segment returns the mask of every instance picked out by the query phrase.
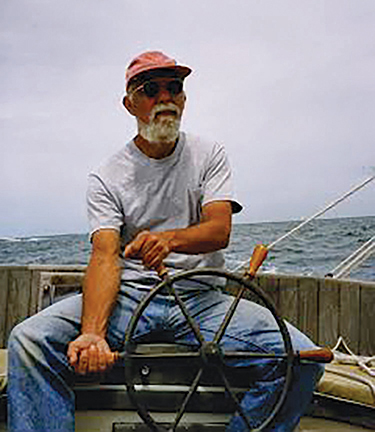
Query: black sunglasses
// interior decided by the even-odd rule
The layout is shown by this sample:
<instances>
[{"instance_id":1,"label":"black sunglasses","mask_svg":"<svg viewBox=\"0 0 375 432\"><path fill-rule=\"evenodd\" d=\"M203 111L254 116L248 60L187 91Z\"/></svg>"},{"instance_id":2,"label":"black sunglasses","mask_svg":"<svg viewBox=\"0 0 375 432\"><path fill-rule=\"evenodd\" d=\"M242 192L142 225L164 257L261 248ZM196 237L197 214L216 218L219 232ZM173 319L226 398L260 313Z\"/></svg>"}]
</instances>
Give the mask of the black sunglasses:
<instances>
[{"instance_id":1,"label":"black sunglasses","mask_svg":"<svg viewBox=\"0 0 375 432\"><path fill-rule=\"evenodd\" d=\"M156 81L147 81L142 85L134 90L134 92L141 91L148 97L152 98L158 95L160 91L161 85ZM183 81L176 79L168 81L165 87L170 94L170 95L175 96L179 95L183 89Z\"/></svg>"}]
</instances>

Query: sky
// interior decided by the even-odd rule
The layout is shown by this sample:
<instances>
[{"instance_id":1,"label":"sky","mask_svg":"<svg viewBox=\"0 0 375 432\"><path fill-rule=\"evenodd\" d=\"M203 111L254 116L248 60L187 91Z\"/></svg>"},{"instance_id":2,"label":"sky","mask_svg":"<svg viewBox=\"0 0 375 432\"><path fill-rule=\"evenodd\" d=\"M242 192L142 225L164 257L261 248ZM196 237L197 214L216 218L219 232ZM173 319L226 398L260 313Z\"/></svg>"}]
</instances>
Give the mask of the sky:
<instances>
[{"instance_id":1,"label":"sky","mask_svg":"<svg viewBox=\"0 0 375 432\"><path fill-rule=\"evenodd\" d=\"M85 197L88 173L132 138L136 132L135 121L122 107L125 66L138 54L147 50L161 50L192 68L193 72L186 80L187 103L182 126L184 130L224 144L233 170L237 197L244 206L243 212L234 219L234 223L297 220L310 216L367 178L375 173L375 2L371 0L138 0L1 0L0 5L0 236L22 236L88 232ZM328 213L326 217L343 217L375 215L375 181Z\"/></svg>"}]
</instances>

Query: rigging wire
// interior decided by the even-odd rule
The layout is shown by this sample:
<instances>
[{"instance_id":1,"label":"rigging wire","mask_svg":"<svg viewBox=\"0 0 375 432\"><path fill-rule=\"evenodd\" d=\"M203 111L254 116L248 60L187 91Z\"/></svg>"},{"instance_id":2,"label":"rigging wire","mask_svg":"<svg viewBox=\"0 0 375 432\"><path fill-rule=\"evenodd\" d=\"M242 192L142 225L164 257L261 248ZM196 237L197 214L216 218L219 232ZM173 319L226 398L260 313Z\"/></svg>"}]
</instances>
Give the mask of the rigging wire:
<instances>
[{"instance_id":1,"label":"rigging wire","mask_svg":"<svg viewBox=\"0 0 375 432\"><path fill-rule=\"evenodd\" d=\"M303 221L294 228L274 241L268 245L257 245L254 250L252 258L258 250L262 252L262 260L264 260L269 250L273 249L277 244L290 236L315 219L319 217L361 189L375 179L375 175L372 175L366 179L359 184L353 187L348 191L344 194L310 217ZM250 259L247 260L238 265L233 271L236 272L240 270L244 267L248 265ZM259 260L257 260L257 266ZM250 267L251 265L251 260L250 261ZM259 266L262 264L260 262Z\"/></svg>"},{"instance_id":2,"label":"rigging wire","mask_svg":"<svg viewBox=\"0 0 375 432\"><path fill-rule=\"evenodd\" d=\"M359 248L355 251L348 257L335 267L332 271L327 274L330 276L336 278L344 277L348 275L352 270L356 268L369 257L375 252L375 235L371 239L366 242Z\"/></svg>"}]
</instances>

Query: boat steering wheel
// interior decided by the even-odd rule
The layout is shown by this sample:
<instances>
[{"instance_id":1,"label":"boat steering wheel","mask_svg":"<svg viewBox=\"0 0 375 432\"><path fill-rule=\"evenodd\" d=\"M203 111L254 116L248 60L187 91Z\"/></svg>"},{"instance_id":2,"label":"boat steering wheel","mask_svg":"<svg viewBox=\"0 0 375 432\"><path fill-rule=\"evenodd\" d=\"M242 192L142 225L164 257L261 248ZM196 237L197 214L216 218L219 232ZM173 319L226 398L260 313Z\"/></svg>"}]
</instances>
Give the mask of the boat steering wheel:
<instances>
[{"instance_id":1,"label":"boat steering wheel","mask_svg":"<svg viewBox=\"0 0 375 432\"><path fill-rule=\"evenodd\" d=\"M258 285L248 278L237 276L224 270L212 269L196 269L182 272L170 277L168 276L149 292L141 302L130 320L125 333L125 350L120 356L124 359L125 375L125 382L129 396L138 413L150 430L157 432L168 431L175 431L192 397L196 393L202 376L208 368L211 374L214 369L219 377L237 413L243 420L250 432L260 432L269 427L281 409L285 401L292 378L295 355L292 348L291 339L285 323L278 315L271 301ZM174 298L196 339L197 345L191 350L177 353L179 358L192 359L198 360L198 367L193 380L179 408L173 421L167 428L157 423L147 407L140 401L139 392L136 388L134 373L134 362L140 360L144 356L150 360L150 355L140 354L137 350L137 344L134 338L138 324L146 308L157 295L166 291ZM227 362L261 359L280 361L283 374L283 382L277 399L269 411L267 418L254 429L251 424L251 420L242 408L238 397L227 376ZM228 351L223 348L220 343L230 322L245 291L249 291L254 299L269 309L279 329L283 343L283 353L259 353L247 351ZM196 321L192 318L186 306L179 295L179 289L175 287L176 283L184 279L192 279L204 276L213 276L222 278L239 286L237 293L214 337L209 341L205 340ZM167 360L177 354L160 351L152 355L152 359Z\"/></svg>"}]
</instances>

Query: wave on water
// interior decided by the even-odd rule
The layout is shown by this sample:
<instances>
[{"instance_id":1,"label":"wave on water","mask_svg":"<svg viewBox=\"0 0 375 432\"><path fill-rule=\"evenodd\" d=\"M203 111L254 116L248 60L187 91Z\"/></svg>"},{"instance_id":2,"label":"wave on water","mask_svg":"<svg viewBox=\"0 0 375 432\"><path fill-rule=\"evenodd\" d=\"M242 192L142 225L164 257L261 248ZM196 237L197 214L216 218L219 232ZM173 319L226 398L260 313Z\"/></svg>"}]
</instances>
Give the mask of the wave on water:
<instances>
[{"instance_id":1,"label":"wave on water","mask_svg":"<svg viewBox=\"0 0 375 432\"><path fill-rule=\"evenodd\" d=\"M0 243L1 241L6 242L38 242L47 241L57 236L47 236L45 237L0 237Z\"/></svg>"},{"instance_id":2,"label":"wave on water","mask_svg":"<svg viewBox=\"0 0 375 432\"><path fill-rule=\"evenodd\" d=\"M33 237L29 238L21 238L20 241L25 242L38 242L47 241L50 239L46 238Z\"/></svg>"},{"instance_id":3,"label":"wave on water","mask_svg":"<svg viewBox=\"0 0 375 432\"><path fill-rule=\"evenodd\" d=\"M22 240L18 238L8 237L0 237L0 242L18 242Z\"/></svg>"}]
</instances>

